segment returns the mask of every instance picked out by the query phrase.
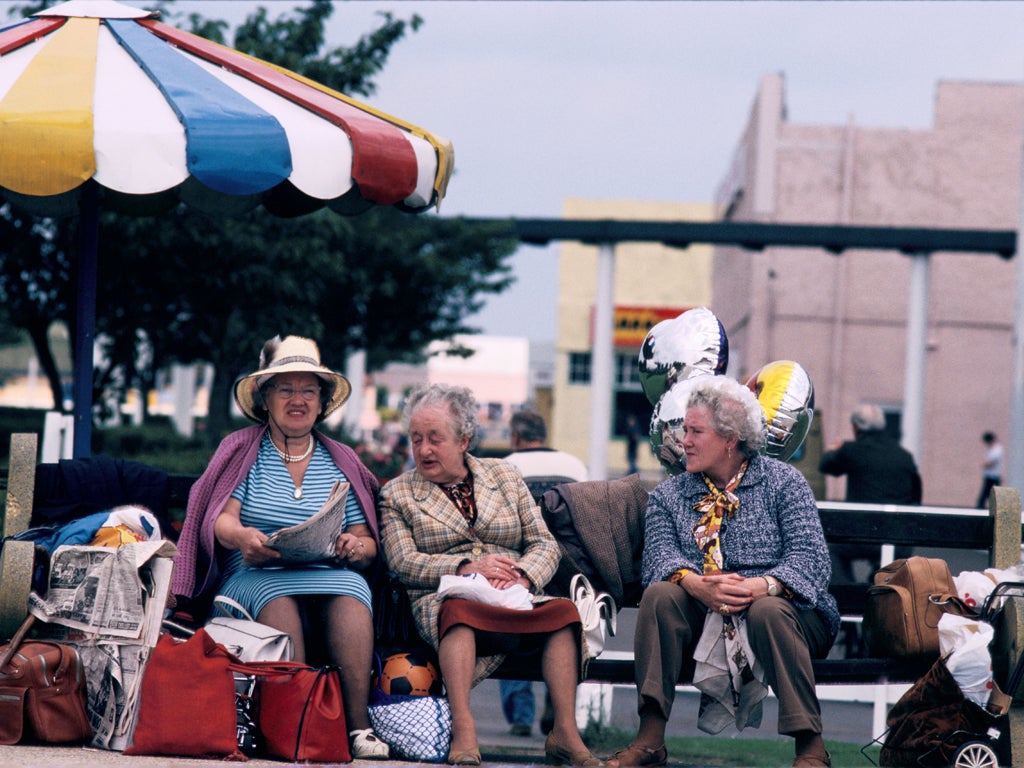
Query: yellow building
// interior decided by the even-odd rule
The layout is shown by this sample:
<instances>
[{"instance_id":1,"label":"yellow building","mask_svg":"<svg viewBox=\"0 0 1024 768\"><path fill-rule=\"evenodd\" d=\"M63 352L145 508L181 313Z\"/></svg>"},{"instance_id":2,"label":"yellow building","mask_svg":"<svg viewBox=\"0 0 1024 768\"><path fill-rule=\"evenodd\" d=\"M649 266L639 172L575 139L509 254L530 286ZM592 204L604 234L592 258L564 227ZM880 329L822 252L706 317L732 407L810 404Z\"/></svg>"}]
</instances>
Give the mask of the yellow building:
<instances>
[{"instance_id":1,"label":"yellow building","mask_svg":"<svg viewBox=\"0 0 1024 768\"><path fill-rule=\"evenodd\" d=\"M701 244L679 249L654 243L620 243L615 246L614 299L614 362L611 437L607 455L608 477L620 476L627 471L625 428L627 415L634 414L643 433L638 452L638 464L643 473L662 473L662 468L650 450L647 435L653 408L641 389L637 363L640 347L648 329L661 320L672 318L692 307L709 306L712 298L712 246ZM559 295L553 421L549 428L551 445L590 462L591 389L590 385L598 247L575 242L562 242L559 247ZM567 199L563 206L563 218L665 221L711 221L714 217L712 204Z\"/></svg>"}]
</instances>

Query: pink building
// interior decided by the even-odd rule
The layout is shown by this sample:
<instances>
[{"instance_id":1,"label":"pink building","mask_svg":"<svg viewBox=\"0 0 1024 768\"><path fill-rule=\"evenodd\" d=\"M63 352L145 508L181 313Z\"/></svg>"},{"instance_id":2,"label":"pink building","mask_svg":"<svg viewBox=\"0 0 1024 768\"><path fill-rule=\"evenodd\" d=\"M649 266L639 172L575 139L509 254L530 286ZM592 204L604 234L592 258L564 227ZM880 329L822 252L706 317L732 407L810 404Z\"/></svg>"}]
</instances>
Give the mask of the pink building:
<instances>
[{"instance_id":1,"label":"pink building","mask_svg":"<svg viewBox=\"0 0 1024 768\"><path fill-rule=\"evenodd\" d=\"M934 126L926 130L861 127L852 119L845 125L797 125L787 122L783 76L769 74L762 82L731 168L715 197L724 219L787 223L1016 229L1020 179L1024 84L941 82L936 89ZM827 498L843 498L843 480L814 477L820 448L851 437L848 415L860 401L876 402L898 423L903 407L910 258L892 251L846 251L839 255L807 248L768 248L761 252L719 247L715 252L712 308L726 327L732 351L729 374L743 379L766 362L789 359L801 362L816 387L816 430L801 467ZM979 488L983 430L994 430L1006 444L1009 417L1015 265L994 255L934 254L931 258L921 454L916 457L923 478L925 504L973 505Z\"/></svg>"}]
</instances>

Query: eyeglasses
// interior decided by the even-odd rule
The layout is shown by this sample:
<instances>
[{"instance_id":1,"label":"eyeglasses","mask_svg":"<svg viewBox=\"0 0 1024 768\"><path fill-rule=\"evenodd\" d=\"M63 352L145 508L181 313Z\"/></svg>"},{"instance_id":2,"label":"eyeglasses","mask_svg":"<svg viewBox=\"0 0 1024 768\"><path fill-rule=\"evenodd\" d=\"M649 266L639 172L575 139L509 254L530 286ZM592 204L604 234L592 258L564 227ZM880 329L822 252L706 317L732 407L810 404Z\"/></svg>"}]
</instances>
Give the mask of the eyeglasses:
<instances>
[{"instance_id":1,"label":"eyeglasses","mask_svg":"<svg viewBox=\"0 0 1024 768\"><path fill-rule=\"evenodd\" d=\"M279 396L284 399L289 400L297 394L306 402L311 402L319 397L321 391L319 387L309 387L301 389L296 389L289 386L284 386L270 385L270 388L276 391Z\"/></svg>"}]
</instances>

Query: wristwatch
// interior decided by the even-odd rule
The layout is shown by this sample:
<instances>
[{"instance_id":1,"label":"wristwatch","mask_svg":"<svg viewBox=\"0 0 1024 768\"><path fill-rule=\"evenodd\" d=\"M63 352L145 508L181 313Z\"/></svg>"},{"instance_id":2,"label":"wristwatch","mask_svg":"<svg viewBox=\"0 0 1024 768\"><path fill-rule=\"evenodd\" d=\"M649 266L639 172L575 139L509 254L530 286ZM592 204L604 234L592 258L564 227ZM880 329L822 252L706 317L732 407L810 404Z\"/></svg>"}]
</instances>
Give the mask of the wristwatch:
<instances>
[{"instance_id":1,"label":"wristwatch","mask_svg":"<svg viewBox=\"0 0 1024 768\"><path fill-rule=\"evenodd\" d=\"M780 591L780 586L778 580L770 576L764 576L765 579L768 585L767 594L769 596L777 596Z\"/></svg>"}]
</instances>

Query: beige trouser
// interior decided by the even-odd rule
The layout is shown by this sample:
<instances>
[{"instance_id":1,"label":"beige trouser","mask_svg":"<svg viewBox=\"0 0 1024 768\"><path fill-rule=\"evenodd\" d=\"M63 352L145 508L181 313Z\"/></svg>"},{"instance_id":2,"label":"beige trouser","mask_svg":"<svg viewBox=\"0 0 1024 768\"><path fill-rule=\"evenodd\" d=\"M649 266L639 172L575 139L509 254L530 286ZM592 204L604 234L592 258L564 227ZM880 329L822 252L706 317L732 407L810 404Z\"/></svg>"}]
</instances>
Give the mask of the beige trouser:
<instances>
[{"instance_id":1,"label":"beige trouser","mask_svg":"<svg viewBox=\"0 0 1024 768\"><path fill-rule=\"evenodd\" d=\"M791 602L780 597L766 597L754 601L747 613L748 638L755 656L765 670L765 680L779 701L778 733L788 735L803 731L822 733L819 701L816 696L811 658L827 655L832 640L827 626L817 611L797 609ZM635 665L639 709L652 708L667 720L675 697L675 686L686 662L691 660L705 622L706 608L678 585L667 582L657 582L646 587L640 604L634 639Z\"/></svg>"}]
</instances>

